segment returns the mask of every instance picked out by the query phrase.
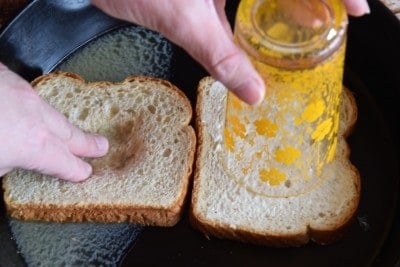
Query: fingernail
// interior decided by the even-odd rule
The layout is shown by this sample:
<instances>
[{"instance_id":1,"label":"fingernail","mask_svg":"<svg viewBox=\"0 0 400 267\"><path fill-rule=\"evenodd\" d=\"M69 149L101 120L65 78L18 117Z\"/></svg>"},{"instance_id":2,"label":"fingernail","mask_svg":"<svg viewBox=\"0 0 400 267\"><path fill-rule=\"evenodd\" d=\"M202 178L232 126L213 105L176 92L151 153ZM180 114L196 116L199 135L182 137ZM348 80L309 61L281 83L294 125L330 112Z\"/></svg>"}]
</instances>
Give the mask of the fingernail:
<instances>
[{"instance_id":1,"label":"fingernail","mask_svg":"<svg viewBox=\"0 0 400 267\"><path fill-rule=\"evenodd\" d=\"M108 151L109 143L108 145L108 140L104 137L99 135L95 135L94 137L97 147L100 151L104 151L102 152Z\"/></svg>"},{"instance_id":2,"label":"fingernail","mask_svg":"<svg viewBox=\"0 0 400 267\"><path fill-rule=\"evenodd\" d=\"M258 100L258 102L254 103L257 105L261 103L264 99L265 95L265 85L264 81L260 78L258 79L256 79L255 82L258 86L259 89L258 90L259 95Z\"/></svg>"},{"instance_id":3,"label":"fingernail","mask_svg":"<svg viewBox=\"0 0 400 267\"><path fill-rule=\"evenodd\" d=\"M243 100L249 104L253 105L257 105L260 104L263 100L265 92L265 87L264 83L261 79L257 78L256 79L252 79L243 85L242 96L241 96Z\"/></svg>"},{"instance_id":4,"label":"fingernail","mask_svg":"<svg viewBox=\"0 0 400 267\"><path fill-rule=\"evenodd\" d=\"M88 162L85 167L86 175L84 179L88 178L92 173L92 167Z\"/></svg>"},{"instance_id":5,"label":"fingernail","mask_svg":"<svg viewBox=\"0 0 400 267\"><path fill-rule=\"evenodd\" d=\"M367 1L361 1L361 4L363 15L370 14L371 11Z\"/></svg>"},{"instance_id":6,"label":"fingernail","mask_svg":"<svg viewBox=\"0 0 400 267\"><path fill-rule=\"evenodd\" d=\"M74 176L69 178L66 179L69 180L73 182L82 182L89 178L91 176L92 172L92 167L89 163L85 162L81 162L83 163L80 163L82 167L79 172L79 175Z\"/></svg>"}]
</instances>

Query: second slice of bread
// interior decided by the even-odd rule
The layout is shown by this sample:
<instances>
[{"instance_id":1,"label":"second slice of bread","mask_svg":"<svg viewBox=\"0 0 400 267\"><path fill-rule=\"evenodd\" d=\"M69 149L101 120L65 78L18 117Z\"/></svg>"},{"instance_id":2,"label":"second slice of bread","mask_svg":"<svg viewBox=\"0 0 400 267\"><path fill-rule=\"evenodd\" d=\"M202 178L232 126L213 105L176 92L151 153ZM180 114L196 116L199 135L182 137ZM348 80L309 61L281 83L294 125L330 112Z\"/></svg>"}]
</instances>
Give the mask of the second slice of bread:
<instances>
[{"instance_id":1,"label":"second slice of bread","mask_svg":"<svg viewBox=\"0 0 400 267\"><path fill-rule=\"evenodd\" d=\"M340 129L336 155L335 159L323 168L323 182L316 188L303 194L287 197L269 197L256 194L235 181L227 175L220 162L219 151L224 148L217 144L222 140L225 115L227 92L223 85L208 76L199 83L196 111L196 124L198 132L198 146L191 206L190 220L193 226L208 235L238 240L251 243L275 246L298 246L307 243L310 239L322 244L330 243L340 238L349 223L355 215L360 197L360 179L357 169L349 162L349 149L345 139L351 127L355 123L357 111L355 101L346 89L343 94L340 113Z\"/></svg>"},{"instance_id":2,"label":"second slice of bread","mask_svg":"<svg viewBox=\"0 0 400 267\"><path fill-rule=\"evenodd\" d=\"M95 221L100 222L120 222L125 221L149 225L170 226L175 225L180 218L189 183L195 148L195 136L193 128L189 125L192 114L190 102L180 90L167 81L146 77L130 77L120 83L111 83L105 82L87 83L76 74L59 72L40 77L32 83L35 89L48 103L66 115L71 122L86 131L104 135L109 139L110 149L105 157L91 160L93 175L82 183L74 183L39 174L32 171L16 170L6 175L3 180L4 196L9 216L26 220L41 220L63 222Z\"/></svg>"}]
</instances>

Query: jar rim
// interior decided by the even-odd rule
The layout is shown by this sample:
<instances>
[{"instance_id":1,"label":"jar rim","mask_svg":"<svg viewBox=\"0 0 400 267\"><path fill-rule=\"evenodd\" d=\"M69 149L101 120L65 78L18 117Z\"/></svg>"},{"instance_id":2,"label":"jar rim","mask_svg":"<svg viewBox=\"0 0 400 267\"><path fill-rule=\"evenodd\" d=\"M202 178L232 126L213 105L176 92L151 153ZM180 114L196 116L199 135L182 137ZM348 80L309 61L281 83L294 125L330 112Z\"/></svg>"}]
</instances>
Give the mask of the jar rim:
<instances>
[{"instance_id":1,"label":"jar rim","mask_svg":"<svg viewBox=\"0 0 400 267\"><path fill-rule=\"evenodd\" d=\"M327 58L337 50L344 41L346 34L348 21L347 14L343 5L340 0L326 1L328 0L314 0L314 3L319 2L328 13L328 19L318 33L314 35L310 39L305 38L297 42L291 42L276 38L264 29L262 29L263 23L269 19L268 14L263 17L259 14L256 14L260 8L267 8L263 4L270 2L279 2L279 0L254 0L252 7L247 14L241 14L250 18L250 23L244 26L237 22L235 27L235 37L241 46L245 47L251 56L255 57L275 66L291 68L298 68L311 67ZM337 7L333 9L330 3L335 1ZM282 35L285 32L278 28L277 32ZM245 27L253 27L251 31ZM273 26L279 25L274 21ZM256 21L262 17L263 21ZM297 2L309 2L306 0Z\"/></svg>"}]
</instances>

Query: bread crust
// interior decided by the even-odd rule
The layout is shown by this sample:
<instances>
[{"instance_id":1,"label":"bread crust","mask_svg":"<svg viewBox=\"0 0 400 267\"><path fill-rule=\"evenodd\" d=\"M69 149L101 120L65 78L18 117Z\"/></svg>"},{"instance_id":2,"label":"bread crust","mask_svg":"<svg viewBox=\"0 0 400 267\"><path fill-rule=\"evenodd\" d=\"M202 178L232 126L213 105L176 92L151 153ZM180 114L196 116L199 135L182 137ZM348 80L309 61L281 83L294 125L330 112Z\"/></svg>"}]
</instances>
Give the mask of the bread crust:
<instances>
[{"instance_id":1,"label":"bread crust","mask_svg":"<svg viewBox=\"0 0 400 267\"><path fill-rule=\"evenodd\" d=\"M216 222L208 218L198 209L200 186L200 179L207 179L207 177L201 177L200 171L204 165L201 155L206 148L205 140L205 127L202 121L202 115L205 101L203 92L211 83L215 82L212 77L207 77L200 81L198 88L198 98L196 108L196 128L198 144L196 157L191 205L189 212L189 221L192 226L202 232L207 236L213 236L224 239L230 239L253 244L277 247L294 247L301 246L307 243L311 240L319 244L329 244L337 241L342 238L345 233L354 220L360 200L361 190L361 182L359 172L349 161L350 149L344 139L350 134L357 119L357 109L356 102L352 94L348 89L344 88L342 98L343 99L341 108L346 117L341 119L341 123L340 135L344 142L341 160L349 170L356 192L351 202L351 206L347 207L347 214L328 228L317 228L307 225L306 231L301 231L294 233L276 233L272 232L267 229L263 232L256 232L250 226L236 226L220 222Z\"/></svg>"},{"instance_id":2,"label":"bread crust","mask_svg":"<svg viewBox=\"0 0 400 267\"><path fill-rule=\"evenodd\" d=\"M99 89L109 86L133 82L139 82L157 84L162 85L179 97L180 103L184 105L184 113L189 115L185 117L181 126L183 131L189 138L187 146L187 165L182 180L182 188L172 204L167 206L161 204L153 203L149 206L145 206L133 203L126 205L115 203L108 203L96 204L92 203L68 205L62 205L42 203L17 203L12 199L10 190L7 181L9 174L5 175L3 179L4 198L8 215L17 219L26 220L64 222L126 222L157 226L173 226L179 221L181 217L191 181L191 177L196 147L196 138L194 130L190 124L193 114L191 105L185 94L179 89L168 81L156 78L144 76L131 76L119 83L112 83L105 81L88 83L81 77L74 73L57 71L37 78L31 83L34 88L53 79L73 78L84 86L90 86Z\"/></svg>"},{"instance_id":3,"label":"bread crust","mask_svg":"<svg viewBox=\"0 0 400 267\"><path fill-rule=\"evenodd\" d=\"M84 85L89 85L98 89L101 89L108 86L115 85L123 84L129 82L137 81L146 83L147 82L159 84L169 88L168 89L172 91L179 96L180 100L185 106L187 112L191 115L187 117L189 122L192 118L193 114L192 107L190 102L186 96L181 90L171 83L169 81L153 77L147 76L143 76L139 75L126 77L123 81L114 83L106 81L86 82L82 77L75 73L62 71L55 71L48 74L43 75L36 78L31 82L32 87L34 88L47 81L56 78L71 78L76 80Z\"/></svg>"},{"instance_id":4,"label":"bread crust","mask_svg":"<svg viewBox=\"0 0 400 267\"><path fill-rule=\"evenodd\" d=\"M126 206L111 205L107 204L97 205L75 206L42 205L28 204L25 205L11 204L7 207L8 215L16 219L32 221L64 222L101 222L105 223L112 222L126 222L145 225L158 226L165 226L163 227L173 226L181 219L183 202L179 198L174 205L166 208L162 207L158 208L154 207Z\"/></svg>"}]
</instances>

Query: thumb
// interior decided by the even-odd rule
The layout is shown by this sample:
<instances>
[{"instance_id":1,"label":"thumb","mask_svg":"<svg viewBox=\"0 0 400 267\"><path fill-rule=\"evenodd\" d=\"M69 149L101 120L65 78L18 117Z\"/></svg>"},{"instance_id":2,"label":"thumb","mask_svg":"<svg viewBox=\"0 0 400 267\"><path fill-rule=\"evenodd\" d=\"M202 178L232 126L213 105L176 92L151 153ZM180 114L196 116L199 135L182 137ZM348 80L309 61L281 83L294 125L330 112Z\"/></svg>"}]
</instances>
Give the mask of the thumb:
<instances>
[{"instance_id":1,"label":"thumb","mask_svg":"<svg viewBox=\"0 0 400 267\"><path fill-rule=\"evenodd\" d=\"M240 98L250 104L256 104L262 100L264 93L264 82L252 65L244 52L233 42L231 33L227 27L224 19L221 19L221 9L225 2L220 0L216 1L205 0L199 1L183 1L179 0L159 1L140 0L132 1L128 1L92 0L93 3L111 15L131 21L159 32L171 41L180 46L184 49L196 60L216 79L220 81Z\"/></svg>"},{"instance_id":2,"label":"thumb","mask_svg":"<svg viewBox=\"0 0 400 267\"><path fill-rule=\"evenodd\" d=\"M199 16L193 16L189 18L187 22L181 23L180 29L173 32L173 35L169 32L162 32L166 37L182 47L208 71L213 77L221 82L241 99L250 104L256 104L262 101L264 96L265 86L263 80L253 66L245 53L234 42L219 18L215 11L206 10L214 7L204 6L204 10L198 12ZM190 33L191 38L188 38L186 33ZM206 30L198 30L200 29L208 29Z\"/></svg>"},{"instance_id":3,"label":"thumb","mask_svg":"<svg viewBox=\"0 0 400 267\"><path fill-rule=\"evenodd\" d=\"M208 50L198 56L196 54L200 50L188 51L195 58L207 69L214 78L222 82L225 86L242 100L250 104L256 104L262 101L264 96L265 86L262 79L249 60L246 54L229 39L223 45L215 39L209 43L215 49Z\"/></svg>"},{"instance_id":4,"label":"thumb","mask_svg":"<svg viewBox=\"0 0 400 267\"><path fill-rule=\"evenodd\" d=\"M370 12L370 9L367 1L365 0L343 0L343 2L346 7L347 11L350 15L356 16L360 16L371 13Z\"/></svg>"}]
</instances>

